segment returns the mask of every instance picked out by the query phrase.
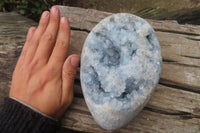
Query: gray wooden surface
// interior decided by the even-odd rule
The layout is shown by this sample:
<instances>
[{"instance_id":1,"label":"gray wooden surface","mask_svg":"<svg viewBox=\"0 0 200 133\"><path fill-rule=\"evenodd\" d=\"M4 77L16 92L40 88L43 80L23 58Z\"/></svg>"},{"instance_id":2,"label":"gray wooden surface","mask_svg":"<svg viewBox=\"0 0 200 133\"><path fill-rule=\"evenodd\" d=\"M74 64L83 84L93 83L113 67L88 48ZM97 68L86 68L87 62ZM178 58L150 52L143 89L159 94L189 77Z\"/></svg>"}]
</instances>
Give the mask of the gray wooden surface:
<instances>
[{"instance_id":1,"label":"gray wooden surface","mask_svg":"<svg viewBox=\"0 0 200 133\"><path fill-rule=\"evenodd\" d=\"M187 133L200 133L200 26L184 25L180 25L174 21L166 21L146 20L152 25L156 32L161 46L163 59L162 72L160 81L153 96L145 107L133 121L128 125L115 132L125 133L134 132L147 132L151 133L160 132L162 133L166 132ZM29 27L37 24L31 20L30 20L15 13L0 13L0 108L4 97L8 96L8 92L10 87L12 72L24 42L26 33ZM61 15L69 18L71 29L71 44L69 54L75 53L80 55L84 41L91 29L102 19L107 16L112 15L109 13L93 10L88 10L80 8L68 7L60 7ZM92 132L110 132L101 129L93 119L84 101L81 89L79 71L76 77L74 88L75 92L75 97L72 104L65 114L62 120L62 127L63 127L79 131Z\"/></svg>"}]
</instances>

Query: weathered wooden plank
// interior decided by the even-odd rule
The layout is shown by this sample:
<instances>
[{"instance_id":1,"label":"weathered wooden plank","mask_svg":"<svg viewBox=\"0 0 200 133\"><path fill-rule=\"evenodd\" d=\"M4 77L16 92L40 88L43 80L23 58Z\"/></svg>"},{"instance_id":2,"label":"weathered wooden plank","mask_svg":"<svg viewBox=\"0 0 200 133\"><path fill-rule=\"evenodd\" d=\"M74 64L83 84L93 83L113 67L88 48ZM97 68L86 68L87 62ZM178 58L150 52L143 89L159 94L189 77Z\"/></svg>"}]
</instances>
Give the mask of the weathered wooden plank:
<instances>
[{"instance_id":1,"label":"weathered wooden plank","mask_svg":"<svg viewBox=\"0 0 200 133\"><path fill-rule=\"evenodd\" d=\"M92 9L86 9L75 7L62 6L58 6L60 10L61 14L61 16L64 16L68 18L72 27L87 31L89 31L100 21L104 18L110 15L112 15L112 13L104 12ZM180 25L175 21L169 20L171 21L165 21L153 20L147 19L148 22L152 25L154 29L158 30L167 31L178 33L186 33L194 35L199 35L200 33L200 26L184 25Z\"/></svg>"},{"instance_id":2,"label":"weathered wooden plank","mask_svg":"<svg viewBox=\"0 0 200 133\"><path fill-rule=\"evenodd\" d=\"M70 46L69 51L69 55L72 54L76 54L81 55L81 51L82 51L83 44L88 34L88 33L80 31L72 30L71 33Z\"/></svg>"},{"instance_id":3,"label":"weathered wooden plank","mask_svg":"<svg viewBox=\"0 0 200 133\"><path fill-rule=\"evenodd\" d=\"M200 131L200 100L199 87L200 89L199 80L199 51L200 46L198 38L199 38L199 34L198 27L187 25L185 26L179 25L173 21L166 22L169 26L175 24L181 27L179 31L168 29L161 24L165 24L165 21L155 21L156 25L153 27L158 29L156 32L160 42L162 50L162 55L164 59L163 70L161 76L160 85L157 86L156 90L148 104L140 114L127 126L115 132L118 132L169 132L182 132L195 133ZM15 13L8 14L0 14L0 108L2 104L3 98L7 96L9 91L12 72L22 47L28 27L37 24ZM76 78L74 87L75 93L75 98L71 107L65 114L62 120L62 126L65 127L81 131L92 132L108 132L101 129L94 121L88 110L83 98L80 83L79 72ZM80 27L76 17L74 19L71 23L72 27L71 38L71 44L69 54L75 53L80 55L83 43L89 31L88 27L91 27L91 22L89 16L86 21L89 26L85 27L83 21ZM99 20L91 20L96 23L106 16L104 13L98 11L99 15L97 14L101 18L92 18ZM74 11L81 16L81 12L75 8L71 8L70 14L73 16ZM91 14L95 15L95 11L88 10ZM81 9L82 13L84 13L86 9ZM16 17L16 21L12 19Z\"/></svg>"}]
</instances>

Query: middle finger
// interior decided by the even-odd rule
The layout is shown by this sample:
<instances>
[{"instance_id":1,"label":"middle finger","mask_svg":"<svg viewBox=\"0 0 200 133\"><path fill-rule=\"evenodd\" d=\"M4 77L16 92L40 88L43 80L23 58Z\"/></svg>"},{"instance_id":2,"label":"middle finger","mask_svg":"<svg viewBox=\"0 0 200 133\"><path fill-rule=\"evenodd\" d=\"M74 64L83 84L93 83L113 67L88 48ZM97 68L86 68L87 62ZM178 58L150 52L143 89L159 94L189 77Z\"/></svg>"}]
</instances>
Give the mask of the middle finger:
<instances>
[{"instance_id":1,"label":"middle finger","mask_svg":"<svg viewBox=\"0 0 200 133\"><path fill-rule=\"evenodd\" d=\"M37 50L35 57L38 58L42 59L45 62L43 63L47 63L48 60L50 55L51 55L53 47L54 47L56 41L58 30L59 25L60 21L60 14L59 9L55 6L51 8L50 17L49 25L48 25L46 30L42 36L41 41L40 39L40 43Z\"/></svg>"}]
</instances>

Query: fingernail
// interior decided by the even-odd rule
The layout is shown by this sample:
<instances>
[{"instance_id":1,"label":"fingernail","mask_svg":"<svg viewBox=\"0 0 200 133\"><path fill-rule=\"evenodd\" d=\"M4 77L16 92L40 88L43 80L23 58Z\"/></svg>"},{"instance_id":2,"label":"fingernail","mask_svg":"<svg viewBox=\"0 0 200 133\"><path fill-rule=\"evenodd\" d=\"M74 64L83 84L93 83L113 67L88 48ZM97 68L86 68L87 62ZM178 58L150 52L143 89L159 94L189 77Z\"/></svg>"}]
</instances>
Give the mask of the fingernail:
<instances>
[{"instance_id":1,"label":"fingernail","mask_svg":"<svg viewBox=\"0 0 200 133\"><path fill-rule=\"evenodd\" d=\"M44 18L48 17L49 14L46 10L44 13L43 11L42 18Z\"/></svg>"},{"instance_id":2,"label":"fingernail","mask_svg":"<svg viewBox=\"0 0 200 133\"><path fill-rule=\"evenodd\" d=\"M61 23L65 23L66 22L66 18L64 17L61 18Z\"/></svg>"},{"instance_id":3,"label":"fingernail","mask_svg":"<svg viewBox=\"0 0 200 133\"><path fill-rule=\"evenodd\" d=\"M52 14L53 13L56 13L58 10L54 5L51 9Z\"/></svg>"},{"instance_id":4,"label":"fingernail","mask_svg":"<svg viewBox=\"0 0 200 133\"><path fill-rule=\"evenodd\" d=\"M74 56L72 57L71 58L71 63L70 61L71 65L73 65L74 67L78 67L79 65L79 57L78 56Z\"/></svg>"}]
</instances>

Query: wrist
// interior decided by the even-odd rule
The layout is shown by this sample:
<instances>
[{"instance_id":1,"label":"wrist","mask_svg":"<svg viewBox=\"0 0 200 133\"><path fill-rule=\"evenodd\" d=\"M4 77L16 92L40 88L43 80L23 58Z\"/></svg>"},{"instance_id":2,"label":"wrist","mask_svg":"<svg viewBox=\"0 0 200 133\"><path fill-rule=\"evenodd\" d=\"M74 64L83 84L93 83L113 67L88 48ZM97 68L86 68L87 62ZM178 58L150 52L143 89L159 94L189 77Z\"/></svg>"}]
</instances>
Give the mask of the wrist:
<instances>
[{"instance_id":1,"label":"wrist","mask_svg":"<svg viewBox=\"0 0 200 133\"><path fill-rule=\"evenodd\" d=\"M11 98L6 98L2 109L0 115L0 131L3 133L7 133L11 132L18 133L28 133L26 132L33 133L39 132L46 133L55 133L58 127L58 123L54 120L48 118L34 111L28 107L15 100L14 100Z\"/></svg>"},{"instance_id":2,"label":"wrist","mask_svg":"<svg viewBox=\"0 0 200 133\"><path fill-rule=\"evenodd\" d=\"M16 99L18 98L10 97L10 99L11 99L22 104L23 105L29 108L35 112L43 116L48 118L57 122L59 120L56 120L56 119L41 112L37 109L25 103L20 100Z\"/></svg>"}]
</instances>

